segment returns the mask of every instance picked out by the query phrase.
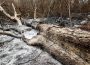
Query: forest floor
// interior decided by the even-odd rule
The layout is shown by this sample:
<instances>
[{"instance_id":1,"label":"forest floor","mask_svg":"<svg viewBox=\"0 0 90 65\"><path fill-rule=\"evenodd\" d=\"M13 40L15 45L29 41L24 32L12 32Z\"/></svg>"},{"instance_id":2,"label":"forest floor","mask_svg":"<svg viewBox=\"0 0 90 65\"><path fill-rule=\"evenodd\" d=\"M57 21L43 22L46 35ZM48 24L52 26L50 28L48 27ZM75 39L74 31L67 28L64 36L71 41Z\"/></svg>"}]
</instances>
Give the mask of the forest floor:
<instances>
[{"instance_id":1,"label":"forest floor","mask_svg":"<svg viewBox=\"0 0 90 65\"><path fill-rule=\"evenodd\" d=\"M76 26L80 25L83 20L73 20L73 22L69 22L68 18L62 20L61 18L53 17L51 18L38 18L37 20L29 19L23 19L23 25L21 26L19 26L15 23L9 22L4 20L0 20L1 21L0 28L0 65L29 65L27 64L34 65L67 65L89 65L90 63L90 50L89 52L90 46L90 38L87 40L86 39L90 36L90 32L81 30L82 29L78 29ZM67 39L69 34L67 33L70 33L73 32L77 35L74 36L82 37L82 38L79 39L82 43L83 44L78 44L80 43L76 42L78 39L73 39L76 38L72 36L72 33L71 36L70 35L69 39ZM80 40L84 38L83 37L83 35L85 36L84 40L83 42L82 40ZM67 37L64 38L65 35L62 34L66 34ZM84 41L88 41L87 44ZM70 41L71 39L75 41ZM77 45L74 44L77 43ZM54 44L54 46L51 45ZM69 41L68 43L67 40ZM55 48L54 50L52 49ZM62 40L63 39L65 40ZM35 41L32 41L33 40ZM33 44L34 43L36 44ZM44 44L41 44L42 43ZM34 45L31 45L32 44Z\"/></svg>"}]
</instances>

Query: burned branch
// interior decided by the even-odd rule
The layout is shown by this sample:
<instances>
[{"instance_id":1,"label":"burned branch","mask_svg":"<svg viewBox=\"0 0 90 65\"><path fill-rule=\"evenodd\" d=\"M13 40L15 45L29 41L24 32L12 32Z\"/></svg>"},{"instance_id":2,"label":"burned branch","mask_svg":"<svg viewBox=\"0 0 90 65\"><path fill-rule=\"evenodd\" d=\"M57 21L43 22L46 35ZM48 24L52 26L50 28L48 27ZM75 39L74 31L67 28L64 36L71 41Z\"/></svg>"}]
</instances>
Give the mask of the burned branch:
<instances>
[{"instance_id":1,"label":"burned branch","mask_svg":"<svg viewBox=\"0 0 90 65\"><path fill-rule=\"evenodd\" d=\"M4 31L0 31L0 35L3 34L1 35L6 35L17 38L22 38L22 36L13 34L12 32L6 31L2 32Z\"/></svg>"},{"instance_id":2,"label":"burned branch","mask_svg":"<svg viewBox=\"0 0 90 65\"><path fill-rule=\"evenodd\" d=\"M2 12L8 17L13 20L16 20L18 24L18 25L22 25L22 23L19 17L17 16L21 14L17 14L14 4L12 2L12 6L14 11L14 16L12 16L8 13L6 12L4 8L0 5L0 11Z\"/></svg>"}]
</instances>

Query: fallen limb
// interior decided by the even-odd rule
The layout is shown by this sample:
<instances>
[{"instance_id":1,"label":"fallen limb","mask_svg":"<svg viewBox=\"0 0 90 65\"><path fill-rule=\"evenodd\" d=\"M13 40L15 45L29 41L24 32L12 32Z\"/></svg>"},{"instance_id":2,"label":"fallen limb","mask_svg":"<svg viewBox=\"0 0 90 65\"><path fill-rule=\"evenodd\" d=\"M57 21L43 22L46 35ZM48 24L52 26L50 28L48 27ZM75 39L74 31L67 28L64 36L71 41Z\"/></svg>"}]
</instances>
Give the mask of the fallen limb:
<instances>
[{"instance_id":1,"label":"fallen limb","mask_svg":"<svg viewBox=\"0 0 90 65\"><path fill-rule=\"evenodd\" d=\"M0 31L0 34L5 35L6 35L17 38L22 38L22 36L16 35L11 32L7 31Z\"/></svg>"},{"instance_id":2,"label":"fallen limb","mask_svg":"<svg viewBox=\"0 0 90 65\"><path fill-rule=\"evenodd\" d=\"M19 33L20 35L21 31L19 31L15 28L11 27L12 28L2 28L0 27L1 30L6 31L14 30L14 31Z\"/></svg>"}]
</instances>

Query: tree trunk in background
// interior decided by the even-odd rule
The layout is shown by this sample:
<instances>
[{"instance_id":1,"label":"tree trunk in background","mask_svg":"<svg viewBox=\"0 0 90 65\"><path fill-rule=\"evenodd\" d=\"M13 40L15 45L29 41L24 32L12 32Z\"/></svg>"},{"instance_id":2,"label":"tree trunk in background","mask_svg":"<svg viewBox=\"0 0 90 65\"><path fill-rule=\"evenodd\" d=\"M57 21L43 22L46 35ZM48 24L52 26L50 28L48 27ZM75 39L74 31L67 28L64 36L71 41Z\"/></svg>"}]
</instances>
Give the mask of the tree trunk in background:
<instances>
[{"instance_id":1,"label":"tree trunk in background","mask_svg":"<svg viewBox=\"0 0 90 65\"><path fill-rule=\"evenodd\" d=\"M68 0L68 5L69 15L69 19L71 23L71 0Z\"/></svg>"},{"instance_id":2,"label":"tree trunk in background","mask_svg":"<svg viewBox=\"0 0 90 65\"><path fill-rule=\"evenodd\" d=\"M38 18L37 17L37 2L38 1L34 0L33 5L34 3L34 19Z\"/></svg>"},{"instance_id":3,"label":"tree trunk in background","mask_svg":"<svg viewBox=\"0 0 90 65\"><path fill-rule=\"evenodd\" d=\"M53 0L52 1L54 1L54 3L52 3L52 4L51 6L51 0L42 0L37 0L37 4L36 2L37 6L37 17L43 17L41 16L47 17L48 15L48 13L49 11L49 15L52 16L60 16L60 15L62 11L62 16L68 16L69 14L68 15L69 10L68 12L68 6L69 2L68 1L72 2L73 1L74 2L71 7L71 12L73 13L77 13L75 12L81 13L82 11L82 13L86 13L90 12L90 3L89 5L90 1L89 0L86 2L85 0L85 2L81 0ZM34 15L33 16L34 12L34 5L33 0L4 0L7 2L10 4L10 3L14 2L14 3L18 10L18 7L20 9L22 14L24 15L22 16L26 16L29 15L29 17L33 17ZM80 8L81 8L81 12L80 12ZM0 1L4 1L2 0L0 0Z\"/></svg>"}]
</instances>

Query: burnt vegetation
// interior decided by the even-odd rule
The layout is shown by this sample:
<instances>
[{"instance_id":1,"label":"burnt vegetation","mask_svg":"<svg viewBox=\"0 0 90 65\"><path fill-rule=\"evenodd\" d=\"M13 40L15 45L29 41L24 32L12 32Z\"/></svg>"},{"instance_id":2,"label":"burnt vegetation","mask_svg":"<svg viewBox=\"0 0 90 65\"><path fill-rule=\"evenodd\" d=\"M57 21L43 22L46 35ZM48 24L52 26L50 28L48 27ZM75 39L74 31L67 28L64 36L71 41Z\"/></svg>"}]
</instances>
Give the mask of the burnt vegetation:
<instances>
[{"instance_id":1,"label":"burnt vegetation","mask_svg":"<svg viewBox=\"0 0 90 65\"><path fill-rule=\"evenodd\" d=\"M38 47L43 50L48 52L50 54L57 60L63 64L66 65L90 65L90 50L89 52L90 46L90 0L0 0L0 35L4 35L11 36L11 37L19 39L23 41L29 45L32 46ZM28 35L25 36L25 32L28 32L26 31L30 32L31 36L30 40L29 38L26 38L30 36ZM36 33L34 32L37 31ZM32 36L33 35L35 36Z\"/></svg>"},{"instance_id":2,"label":"burnt vegetation","mask_svg":"<svg viewBox=\"0 0 90 65\"><path fill-rule=\"evenodd\" d=\"M33 19L34 15L35 14L33 14L35 9L36 9L36 13L37 17L52 17L57 16L55 17L59 16L57 17L63 16L67 16L68 18L69 14L69 7L70 9L70 13L72 16L70 17L77 17L77 15L77 13L79 17L80 12L83 16L84 18L84 14L90 14L90 1L88 0L63 0L65 1L61 0L46 0L48 1L44 0L34 0L36 1L32 0L7 0L9 1L5 0L0 0L2 4L3 1L6 1L3 3L3 7L5 7L6 11L7 9L9 13L12 14L13 14L12 10L13 11L11 7L11 5L13 2L18 12L22 14L22 16L28 17L32 17ZM76 13L76 14L72 14L75 13Z\"/></svg>"},{"instance_id":3,"label":"burnt vegetation","mask_svg":"<svg viewBox=\"0 0 90 65\"><path fill-rule=\"evenodd\" d=\"M75 22L76 20L76 25L78 23L79 25L81 21L82 23L82 19L83 20L89 19L87 20L90 21L90 15L89 17L90 13L90 1L88 0L46 0L48 1L44 0L7 0L9 1L5 0L0 0L1 5L5 10L6 12L12 16L15 15L17 16L16 20L16 22L18 17L20 18L18 19L27 18L27 19L34 18L32 19L41 18L45 18L56 17L58 18L57 21L55 22L58 22L60 26L64 26L64 27L68 25L68 26L72 26L71 27L75 25L75 24L70 22ZM2 12L0 12L1 14L0 14L2 18L2 16ZM13 2L14 6L13 8L12 4ZM62 18L60 19L59 19L60 16ZM21 23L17 23L20 24L21 26ZM4 17L6 17L5 15Z\"/></svg>"}]
</instances>

